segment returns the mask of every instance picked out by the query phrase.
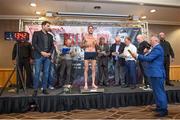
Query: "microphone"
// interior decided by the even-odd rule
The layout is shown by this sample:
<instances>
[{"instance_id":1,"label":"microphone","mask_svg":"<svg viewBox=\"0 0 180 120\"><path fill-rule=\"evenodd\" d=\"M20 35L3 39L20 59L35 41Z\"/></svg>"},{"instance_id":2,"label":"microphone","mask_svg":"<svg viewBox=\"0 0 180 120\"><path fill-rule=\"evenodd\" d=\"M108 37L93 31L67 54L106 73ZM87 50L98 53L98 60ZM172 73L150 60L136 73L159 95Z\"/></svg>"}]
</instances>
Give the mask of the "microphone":
<instances>
[{"instance_id":1,"label":"microphone","mask_svg":"<svg viewBox=\"0 0 180 120\"><path fill-rule=\"evenodd\" d=\"M128 51L131 55L134 59L135 58L132 52L128 49Z\"/></svg>"},{"instance_id":2,"label":"microphone","mask_svg":"<svg viewBox=\"0 0 180 120\"><path fill-rule=\"evenodd\" d=\"M132 53L128 48L128 52L132 55Z\"/></svg>"}]
</instances>

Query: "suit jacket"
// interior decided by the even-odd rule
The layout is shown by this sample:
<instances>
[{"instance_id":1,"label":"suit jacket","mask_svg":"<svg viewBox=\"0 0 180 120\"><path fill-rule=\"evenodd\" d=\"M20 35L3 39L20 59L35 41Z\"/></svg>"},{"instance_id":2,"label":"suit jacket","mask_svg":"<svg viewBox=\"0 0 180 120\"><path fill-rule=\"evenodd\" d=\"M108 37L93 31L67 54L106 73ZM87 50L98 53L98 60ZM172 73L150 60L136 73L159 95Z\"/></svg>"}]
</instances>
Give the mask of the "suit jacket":
<instances>
[{"instance_id":1,"label":"suit jacket","mask_svg":"<svg viewBox=\"0 0 180 120\"><path fill-rule=\"evenodd\" d=\"M118 49L119 54L123 53L124 49L126 45L125 44L121 42L120 44L119 51ZM110 49L110 53L112 56L112 52L116 52L116 43L112 44L112 45ZM124 58L120 58L120 56L118 60L121 65L125 65L125 59ZM115 56L113 56L113 61L115 64L116 59L115 61Z\"/></svg>"},{"instance_id":2,"label":"suit jacket","mask_svg":"<svg viewBox=\"0 0 180 120\"><path fill-rule=\"evenodd\" d=\"M98 59L98 64L101 65L108 65L108 61L110 53L110 50L108 45L106 43L103 48L101 46L97 46L96 50L101 52L104 51L106 52L106 55L103 55L100 53L99 52L97 57Z\"/></svg>"},{"instance_id":3,"label":"suit jacket","mask_svg":"<svg viewBox=\"0 0 180 120\"><path fill-rule=\"evenodd\" d=\"M147 41L142 41L139 45L137 50L138 54L144 54L144 49L146 48L150 49L150 45L151 46Z\"/></svg>"},{"instance_id":4,"label":"suit jacket","mask_svg":"<svg viewBox=\"0 0 180 120\"><path fill-rule=\"evenodd\" d=\"M32 38L32 45L34 49L34 58L36 59L41 57L41 53L40 52L44 51L45 47L44 49L44 38L43 33L44 35L43 31L35 31ZM51 34L47 33L48 37L48 51L45 52L49 52L52 53L53 49L53 36Z\"/></svg>"},{"instance_id":5,"label":"suit jacket","mask_svg":"<svg viewBox=\"0 0 180 120\"><path fill-rule=\"evenodd\" d=\"M166 74L165 76L164 61L164 53L163 49L159 43L158 45L157 45L153 48L152 49L150 53L145 56L146 55L140 55L139 53L138 58L141 62L142 61L148 62L148 64L145 69L146 73L148 77L161 77L165 78Z\"/></svg>"}]
</instances>

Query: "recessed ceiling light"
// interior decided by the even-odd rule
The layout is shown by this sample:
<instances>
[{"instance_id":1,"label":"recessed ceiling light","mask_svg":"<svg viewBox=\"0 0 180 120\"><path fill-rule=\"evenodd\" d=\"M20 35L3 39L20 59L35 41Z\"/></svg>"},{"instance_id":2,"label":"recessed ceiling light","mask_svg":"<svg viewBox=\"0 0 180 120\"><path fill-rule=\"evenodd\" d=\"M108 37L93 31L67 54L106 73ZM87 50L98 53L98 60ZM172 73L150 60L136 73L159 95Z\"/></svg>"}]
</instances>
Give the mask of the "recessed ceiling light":
<instances>
[{"instance_id":1,"label":"recessed ceiling light","mask_svg":"<svg viewBox=\"0 0 180 120\"><path fill-rule=\"evenodd\" d=\"M155 11L157 10L153 9L149 11L152 13L157 12Z\"/></svg>"},{"instance_id":2,"label":"recessed ceiling light","mask_svg":"<svg viewBox=\"0 0 180 120\"><path fill-rule=\"evenodd\" d=\"M140 17L143 19L144 19L148 18L145 16Z\"/></svg>"},{"instance_id":3,"label":"recessed ceiling light","mask_svg":"<svg viewBox=\"0 0 180 120\"><path fill-rule=\"evenodd\" d=\"M30 6L35 7L37 6L36 3L30 3Z\"/></svg>"},{"instance_id":4,"label":"recessed ceiling light","mask_svg":"<svg viewBox=\"0 0 180 120\"><path fill-rule=\"evenodd\" d=\"M39 15L41 14L41 12L37 11L36 10L36 14Z\"/></svg>"},{"instance_id":5,"label":"recessed ceiling light","mask_svg":"<svg viewBox=\"0 0 180 120\"><path fill-rule=\"evenodd\" d=\"M141 2L138 4L143 6L144 4L145 3Z\"/></svg>"}]
</instances>

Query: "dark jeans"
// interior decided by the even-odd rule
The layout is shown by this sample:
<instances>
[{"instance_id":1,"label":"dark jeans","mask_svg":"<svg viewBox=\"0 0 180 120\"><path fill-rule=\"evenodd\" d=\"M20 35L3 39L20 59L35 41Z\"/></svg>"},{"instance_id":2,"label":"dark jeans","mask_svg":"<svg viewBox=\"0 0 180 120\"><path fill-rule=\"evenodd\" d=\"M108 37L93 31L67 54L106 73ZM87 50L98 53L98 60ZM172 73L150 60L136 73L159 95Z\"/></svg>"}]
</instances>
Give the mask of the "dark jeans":
<instances>
[{"instance_id":1,"label":"dark jeans","mask_svg":"<svg viewBox=\"0 0 180 120\"><path fill-rule=\"evenodd\" d=\"M51 62L49 74L48 85L49 86L55 86L55 82L57 79L57 73L55 64Z\"/></svg>"},{"instance_id":2,"label":"dark jeans","mask_svg":"<svg viewBox=\"0 0 180 120\"><path fill-rule=\"evenodd\" d=\"M133 60L129 60L127 61L126 62L126 67L127 79L127 83L131 85L136 85L137 84L136 77L136 62Z\"/></svg>"},{"instance_id":3,"label":"dark jeans","mask_svg":"<svg viewBox=\"0 0 180 120\"><path fill-rule=\"evenodd\" d=\"M42 87L44 90L47 89L47 83L49 76L50 63L51 63L49 58L43 57L39 57L41 58L35 59L35 65L34 63L35 69L34 81L33 84L34 90L37 90L39 85L40 75L41 70L43 71L42 83ZM41 69L42 67L44 69Z\"/></svg>"},{"instance_id":4,"label":"dark jeans","mask_svg":"<svg viewBox=\"0 0 180 120\"><path fill-rule=\"evenodd\" d=\"M150 85L149 81L146 75L143 67L143 63L141 62L139 62L139 65L142 76L143 74L144 82L145 86Z\"/></svg>"}]
</instances>

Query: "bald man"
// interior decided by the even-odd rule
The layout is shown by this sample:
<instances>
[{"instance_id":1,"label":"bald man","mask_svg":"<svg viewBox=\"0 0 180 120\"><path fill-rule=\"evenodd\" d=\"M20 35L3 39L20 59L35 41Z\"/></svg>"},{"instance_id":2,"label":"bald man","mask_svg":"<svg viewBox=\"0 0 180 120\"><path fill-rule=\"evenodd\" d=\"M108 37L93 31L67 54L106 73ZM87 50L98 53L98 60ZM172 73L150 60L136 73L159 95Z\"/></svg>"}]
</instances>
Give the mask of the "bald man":
<instances>
[{"instance_id":1,"label":"bald man","mask_svg":"<svg viewBox=\"0 0 180 120\"><path fill-rule=\"evenodd\" d=\"M113 62L115 70L115 86L117 86L121 85L121 87L127 87L127 85L125 83L125 71L126 73L125 66L125 59L118 56L120 54L122 54L126 45L123 43L121 41L120 37L115 37L115 43L113 44L112 45L110 49L111 56L113 57Z\"/></svg>"},{"instance_id":2,"label":"bald man","mask_svg":"<svg viewBox=\"0 0 180 120\"><path fill-rule=\"evenodd\" d=\"M137 53L140 54L144 55L144 50L145 48L150 49L151 45L146 41L145 40L143 35L139 34L137 37L138 44ZM139 68L140 66L141 73L143 76L144 81L144 85L143 89L146 90L150 90L150 84L144 70L143 66L143 62L139 61L138 64L139 62Z\"/></svg>"},{"instance_id":3,"label":"bald man","mask_svg":"<svg viewBox=\"0 0 180 120\"><path fill-rule=\"evenodd\" d=\"M132 54L133 57L141 61L149 62L148 63L148 65L146 69L148 78L150 79L153 91L153 94L155 99L156 107L156 109L152 110L158 113L154 115L157 117L163 117L167 115L168 115L167 104L167 98L164 86L165 77L166 75L165 76L164 62L164 53L163 49L159 43L160 41L158 37L154 36L150 38L150 43L152 47L152 49L148 54L144 55L139 54L135 53Z\"/></svg>"},{"instance_id":4,"label":"bald man","mask_svg":"<svg viewBox=\"0 0 180 120\"><path fill-rule=\"evenodd\" d=\"M166 73L166 85L170 86L174 86L174 85L170 83L169 77L169 73L170 61L170 56L172 58L172 62L173 62L175 57L174 52L169 42L165 40L165 33L161 32L160 34L159 32L160 44L162 47L164 51L164 65Z\"/></svg>"}]
</instances>

